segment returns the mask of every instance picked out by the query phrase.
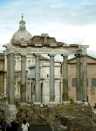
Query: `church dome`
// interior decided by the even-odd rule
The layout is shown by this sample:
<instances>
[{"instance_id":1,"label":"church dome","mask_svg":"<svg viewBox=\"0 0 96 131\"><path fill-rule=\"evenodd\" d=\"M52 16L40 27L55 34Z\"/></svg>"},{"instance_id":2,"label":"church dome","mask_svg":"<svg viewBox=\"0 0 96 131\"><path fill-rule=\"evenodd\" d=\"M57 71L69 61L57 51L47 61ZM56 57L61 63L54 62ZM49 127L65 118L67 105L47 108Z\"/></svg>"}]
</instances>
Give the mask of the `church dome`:
<instances>
[{"instance_id":1,"label":"church dome","mask_svg":"<svg viewBox=\"0 0 96 131\"><path fill-rule=\"evenodd\" d=\"M13 45L22 46L27 46L30 42L30 38L31 40L32 36L26 29L26 25L25 27L26 22L23 20L23 16L22 16L20 21L19 24L19 28L17 32L15 32L11 40L11 44Z\"/></svg>"}]
</instances>

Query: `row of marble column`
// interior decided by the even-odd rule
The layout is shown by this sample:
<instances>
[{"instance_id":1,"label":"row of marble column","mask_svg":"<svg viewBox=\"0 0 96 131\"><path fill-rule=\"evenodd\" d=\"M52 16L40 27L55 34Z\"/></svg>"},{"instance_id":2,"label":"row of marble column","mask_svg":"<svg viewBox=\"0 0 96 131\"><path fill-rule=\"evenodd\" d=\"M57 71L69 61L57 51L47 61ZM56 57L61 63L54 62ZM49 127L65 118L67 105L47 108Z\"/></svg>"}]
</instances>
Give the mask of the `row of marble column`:
<instances>
[{"instance_id":1,"label":"row of marble column","mask_svg":"<svg viewBox=\"0 0 96 131\"><path fill-rule=\"evenodd\" d=\"M76 67L76 72L77 84L76 93L76 97L78 101L87 101L87 74L86 59L84 55L82 64L80 60L81 56L81 54L80 52L76 54L76 58L77 62ZM15 58L14 53L9 53L7 57L7 82L8 100L10 104L14 104L15 102L15 84L15 67L14 62L15 64ZM68 101L68 63L67 59L68 57L64 55L61 56L63 56L62 73L62 77L63 91L61 95L62 95L62 101ZM26 102L26 56L21 56L21 87L20 91L21 97L21 102ZM54 70L54 55L50 54L50 82L49 80L50 86L50 101L53 102L55 101L55 85ZM35 100L36 102L40 102L41 101L41 97L40 80L40 56L38 55L36 55L36 93L35 91L36 95Z\"/></svg>"},{"instance_id":2,"label":"row of marble column","mask_svg":"<svg viewBox=\"0 0 96 131\"><path fill-rule=\"evenodd\" d=\"M38 55L36 55L36 92L35 101L37 102L41 102L41 96L42 98L41 94L40 81L40 56ZM49 55L50 57L50 79L49 84L50 82L49 86L50 84L50 101L55 101L55 89L54 82L55 84L54 77L54 55Z\"/></svg>"},{"instance_id":3,"label":"row of marble column","mask_svg":"<svg viewBox=\"0 0 96 131\"><path fill-rule=\"evenodd\" d=\"M88 98L87 100L87 65L86 56L85 54L83 55L81 50L79 51L75 54L76 58L76 101L80 101L87 102ZM67 58L69 57L63 55L63 59L62 72L62 79L63 89L62 100L64 101L68 101L69 97L68 96L68 62ZM82 61L81 59L82 57Z\"/></svg>"}]
</instances>

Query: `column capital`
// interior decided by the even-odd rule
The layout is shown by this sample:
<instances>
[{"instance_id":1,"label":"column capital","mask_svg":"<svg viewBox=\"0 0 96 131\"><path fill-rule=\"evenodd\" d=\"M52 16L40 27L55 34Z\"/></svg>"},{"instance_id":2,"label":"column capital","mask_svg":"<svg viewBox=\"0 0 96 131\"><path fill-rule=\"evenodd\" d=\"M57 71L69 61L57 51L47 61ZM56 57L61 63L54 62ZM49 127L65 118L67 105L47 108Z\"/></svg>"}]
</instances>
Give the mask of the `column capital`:
<instances>
[{"instance_id":1,"label":"column capital","mask_svg":"<svg viewBox=\"0 0 96 131\"><path fill-rule=\"evenodd\" d=\"M40 54L36 53L38 54L35 54L35 57L40 57Z\"/></svg>"},{"instance_id":2,"label":"column capital","mask_svg":"<svg viewBox=\"0 0 96 131\"><path fill-rule=\"evenodd\" d=\"M26 55L22 54L21 53L21 57L26 57Z\"/></svg>"},{"instance_id":3,"label":"column capital","mask_svg":"<svg viewBox=\"0 0 96 131\"><path fill-rule=\"evenodd\" d=\"M82 50L78 50L74 55L75 56L78 58L80 58L82 55Z\"/></svg>"},{"instance_id":4,"label":"column capital","mask_svg":"<svg viewBox=\"0 0 96 131\"><path fill-rule=\"evenodd\" d=\"M53 57L55 57L55 54L48 54L48 56Z\"/></svg>"},{"instance_id":5,"label":"column capital","mask_svg":"<svg viewBox=\"0 0 96 131\"><path fill-rule=\"evenodd\" d=\"M74 55L78 58L82 57L81 56L81 54L80 55L79 53Z\"/></svg>"},{"instance_id":6,"label":"column capital","mask_svg":"<svg viewBox=\"0 0 96 131\"><path fill-rule=\"evenodd\" d=\"M82 55L87 55L87 48L82 48Z\"/></svg>"},{"instance_id":7,"label":"column capital","mask_svg":"<svg viewBox=\"0 0 96 131\"><path fill-rule=\"evenodd\" d=\"M67 57L69 55L61 54L61 56Z\"/></svg>"},{"instance_id":8,"label":"column capital","mask_svg":"<svg viewBox=\"0 0 96 131\"><path fill-rule=\"evenodd\" d=\"M68 55L62 54L60 55L64 58L68 58Z\"/></svg>"},{"instance_id":9,"label":"column capital","mask_svg":"<svg viewBox=\"0 0 96 131\"><path fill-rule=\"evenodd\" d=\"M11 52L6 54L8 55L6 56L11 55L15 55L15 53L13 52Z\"/></svg>"}]
</instances>

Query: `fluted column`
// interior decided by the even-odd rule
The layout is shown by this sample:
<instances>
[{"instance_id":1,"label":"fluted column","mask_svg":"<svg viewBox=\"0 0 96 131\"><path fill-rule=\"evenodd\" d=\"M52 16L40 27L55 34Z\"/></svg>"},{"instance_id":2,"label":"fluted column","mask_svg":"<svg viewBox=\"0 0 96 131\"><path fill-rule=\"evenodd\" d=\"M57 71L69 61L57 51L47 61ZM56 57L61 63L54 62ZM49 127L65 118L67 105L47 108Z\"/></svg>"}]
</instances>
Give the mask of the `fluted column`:
<instances>
[{"instance_id":1,"label":"fluted column","mask_svg":"<svg viewBox=\"0 0 96 131\"><path fill-rule=\"evenodd\" d=\"M14 63L15 65L15 60L14 53L11 53L7 55L7 82L8 90L7 88L8 96L8 103L14 105L15 101L15 67Z\"/></svg>"},{"instance_id":2,"label":"fluted column","mask_svg":"<svg viewBox=\"0 0 96 131\"><path fill-rule=\"evenodd\" d=\"M81 51L79 51L75 54L76 58L76 99L77 101L81 101L82 99L82 89L81 76L81 58L80 60L81 56Z\"/></svg>"},{"instance_id":3,"label":"fluted column","mask_svg":"<svg viewBox=\"0 0 96 131\"><path fill-rule=\"evenodd\" d=\"M22 55L21 58L21 87L20 91L21 95L21 100L22 102L26 102L26 56Z\"/></svg>"},{"instance_id":4,"label":"fluted column","mask_svg":"<svg viewBox=\"0 0 96 131\"><path fill-rule=\"evenodd\" d=\"M54 55L52 54L48 55L50 56L50 85L49 83L50 87L50 101L53 102L55 101L55 86L54 73Z\"/></svg>"},{"instance_id":5,"label":"fluted column","mask_svg":"<svg viewBox=\"0 0 96 131\"><path fill-rule=\"evenodd\" d=\"M41 102L41 94L40 81L40 56L38 55L36 55L36 95L35 99L36 97L36 102Z\"/></svg>"},{"instance_id":6,"label":"fluted column","mask_svg":"<svg viewBox=\"0 0 96 131\"><path fill-rule=\"evenodd\" d=\"M63 58L62 71L62 83L63 87L62 100L64 101L68 101L68 65L67 60L68 62L68 57L63 55L62 54Z\"/></svg>"}]
</instances>

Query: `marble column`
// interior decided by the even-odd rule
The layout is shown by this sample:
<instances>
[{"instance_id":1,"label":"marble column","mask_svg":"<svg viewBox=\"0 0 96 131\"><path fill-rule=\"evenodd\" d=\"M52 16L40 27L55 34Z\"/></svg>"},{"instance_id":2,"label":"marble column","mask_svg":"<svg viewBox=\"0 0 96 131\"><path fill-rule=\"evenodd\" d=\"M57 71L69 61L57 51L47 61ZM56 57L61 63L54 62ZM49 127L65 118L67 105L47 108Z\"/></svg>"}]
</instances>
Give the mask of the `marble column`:
<instances>
[{"instance_id":1,"label":"marble column","mask_svg":"<svg viewBox=\"0 0 96 131\"><path fill-rule=\"evenodd\" d=\"M40 84L41 88L41 104L43 104L43 82L42 80Z\"/></svg>"},{"instance_id":2,"label":"marble column","mask_svg":"<svg viewBox=\"0 0 96 131\"><path fill-rule=\"evenodd\" d=\"M15 104L15 58L14 53L11 53L7 55L7 86L8 100L8 105L6 105L6 109L5 112L6 116L6 120L10 122L11 121L16 119L16 112L17 112Z\"/></svg>"},{"instance_id":3,"label":"marble column","mask_svg":"<svg viewBox=\"0 0 96 131\"><path fill-rule=\"evenodd\" d=\"M40 56L38 55L36 55L36 94L35 101L39 103L41 102L41 94L40 81Z\"/></svg>"},{"instance_id":4,"label":"marble column","mask_svg":"<svg viewBox=\"0 0 96 131\"><path fill-rule=\"evenodd\" d=\"M33 105L33 80L30 80L31 92L31 102Z\"/></svg>"},{"instance_id":5,"label":"marble column","mask_svg":"<svg viewBox=\"0 0 96 131\"><path fill-rule=\"evenodd\" d=\"M8 89L7 87L8 99L8 103L14 105L15 101L15 64L14 66L15 62L15 58L14 53L11 53L7 55L7 83Z\"/></svg>"},{"instance_id":6,"label":"marble column","mask_svg":"<svg viewBox=\"0 0 96 131\"><path fill-rule=\"evenodd\" d=\"M49 80L50 84L49 82L50 88L50 102L54 102L55 100L55 86L54 73L54 55L52 54L48 55L50 56L50 82Z\"/></svg>"},{"instance_id":7,"label":"marble column","mask_svg":"<svg viewBox=\"0 0 96 131\"><path fill-rule=\"evenodd\" d=\"M86 52L86 48L85 51L82 52L82 60L83 58L82 63L82 79L83 81L82 80L83 84L82 95L82 100L86 102L87 100L87 65Z\"/></svg>"},{"instance_id":8,"label":"marble column","mask_svg":"<svg viewBox=\"0 0 96 131\"><path fill-rule=\"evenodd\" d=\"M26 56L22 55L21 56L21 87L20 91L21 97L21 102L26 102Z\"/></svg>"},{"instance_id":9,"label":"marble column","mask_svg":"<svg viewBox=\"0 0 96 131\"><path fill-rule=\"evenodd\" d=\"M36 90L35 85L35 80L32 80L31 83L31 97L32 105L35 101L36 93L35 88Z\"/></svg>"},{"instance_id":10,"label":"marble column","mask_svg":"<svg viewBox=\"0 0 96 131\"><path fill-rule=\"evenodd\" d=\"M7 93L7 73L4 73L4 94L6 97ZM5 51L4 53L4 70L7 71L7 65L6 67L7 63L7 55Z\"/></svg>"},{"instance_id":11,"label":"marble column","mask_svg":"<svg viewBox=\"0 0 96 131\"><path fill-rule=\"evenodd\" d=\"M68 101L68 62L67 64L68 60L68 56L61 55L63 56L62 72L62 83L63 87L62 100L64 101Z\"/></svg>"},{"instance_id":12,"label":"marble column","mask_svg":"<svg viewBox=\"0 0 96 131\"><path fill-rule=\"evenodd\" d=\"M82 83L81 78L81 52L79 51L75 54L76 58L76 99L77 101L81 101L82 99L82 85L81 81Z\"/></svg>"}]
</instances>

